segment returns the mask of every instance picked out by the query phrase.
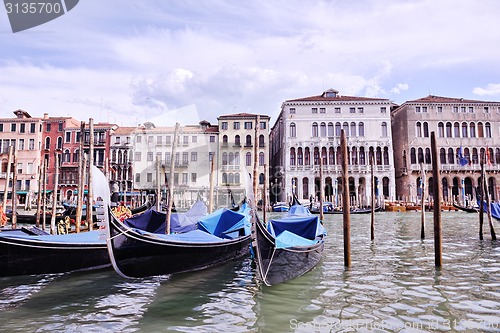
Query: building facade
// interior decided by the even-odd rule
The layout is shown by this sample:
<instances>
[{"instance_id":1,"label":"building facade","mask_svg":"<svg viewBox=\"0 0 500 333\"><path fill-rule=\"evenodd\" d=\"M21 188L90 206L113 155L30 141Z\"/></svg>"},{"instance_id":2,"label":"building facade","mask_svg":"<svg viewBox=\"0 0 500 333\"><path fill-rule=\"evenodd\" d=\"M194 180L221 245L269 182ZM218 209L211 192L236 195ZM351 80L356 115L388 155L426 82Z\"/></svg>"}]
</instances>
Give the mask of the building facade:
<instances>
[{"instance_id":1,"label":"building facade","mask_svg":"<svg viewBox=\"0 0 500 333\"><path fill-rule=\"evenodd\" d=\"M485 160L486 180L493 199L498 200L500 194L498 188L500 165L500 102L494 102L435 96L430 95L426 97L404 103L392 112L392 121L395 155L396 189L399 198L410 201L417 201L421 196L421 189L422 171L428 174L424 185L427 190L426 194L433 197L432 179L430 175L431 167L430 134L434 131L438 148L441 171L441 181L444 201L449 203L456 202L463 204L467 201L475 199L475 188L479 185L480 177L480 163L482 156Z\"/></svg>"},{"instance_id":2,"label":"building facade","mask_svg":"<svg viewBox=\"0 0 500 333\"><path fill-rule=\"evenodd\" d=\"M222 115L218 119L220 141L218 158L220 167L218 170L219 175L217 185L218 191L218 196L222 198L220 205L226 205L231 203L231 193L236 203L244 199L246 191L246 177L245 172L254 175L254 165L257 161L257 194L256 201L260 202L263 198L263 190L265 178L265 166L269 166L269 126L270 116L263 115L244 113Z\"/></svg>"},{"instance_id":3,"label":"building facade","mask_svg":"<svg viewBox=\"0 0 500 333\"><path fill-rule=\"evenodd\" d=\"M346 134L348 145L349 189L351 204L355 206L365 206L370 204L371 196L370 158L374 158L374 171L376 186L375 193L378 199L394 199L395 189L392 137L390 112L393 105L388 99L344 96L332 88L317 96L288 100L283 103L277 120L271 131L271 163L274 167L270 170L271 192L271 201L289 201L294 193L299 199L315 201L319 199L320 191L323 191L325 200L340 205L342 198L340 135L343 129ZM324 186L321 190L319 174L320 155L322 159Z\"/></svg>"},{"instance_id":4,"label":"building facade","mask_svg":"<svg viewBox=\"0 0 500 333\"><path fill-rule=\"evenodd\" d=\"M133 148L131 159L134 176L132 188L136 191L145 191L153 194L159 186L162 193L161 200L165 201L168 186L172 184L174 193L174 203L177 208L188 208L196 201L199 195L208 199L209 193L211 160L215 157L218 150L218 133L217 126L212 126L207 122L203 121L198 125L190 125L180 126L176 142L174 156L172 156L175 131L175 127L156 127L152 122L147 122L133 130L132 134ZM170 168L172 157L174 161L173 181L169 179ZM157 159L161 170L157 170Z\"/></svg>"}]
</instances>

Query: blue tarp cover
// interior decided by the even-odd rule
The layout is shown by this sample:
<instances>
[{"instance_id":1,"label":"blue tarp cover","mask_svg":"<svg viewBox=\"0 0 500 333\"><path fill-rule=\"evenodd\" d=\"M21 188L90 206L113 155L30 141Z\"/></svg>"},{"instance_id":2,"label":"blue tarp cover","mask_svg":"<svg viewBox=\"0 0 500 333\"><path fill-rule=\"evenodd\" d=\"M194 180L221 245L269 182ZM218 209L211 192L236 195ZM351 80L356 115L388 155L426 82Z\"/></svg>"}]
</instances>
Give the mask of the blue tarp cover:
<instances>
[{"instance_id":1,"label":"blue tarp cover","mask_svg":"<svg viewBox=\"0 0 500 333\"><path fill-rule=\"evenodd\" d=\"M272 235L276 237L286 230L304 238L312 240L318 236L324 234L324 230L319 221L319 216L304 216L306 217L297 216L295 217L291 217L279 219L274 219L269 221L268 226L268 230Z\"/></svg>"},{"instance_id":2,"label":"blue tarp cover","mask_svg":"<svg viewBox=\"0 0 500 333\"><path fill-rule=\"evenodd\" d=\"M491 215L496 219L500 220L500 203L492 202L491 203ZM485 212L488 212L488 206L486 202L487 201L483 201L483 208Z\"/></svg>"},{"instance_id":3,"label":"blue tarp cover","mask_svg":"<svg viewBox=\"0 0 500 333\"><path fill-rule=\"evenodd\" d=\"M193 243L209 243L222 242L229 241L229 239L223 239L201 230L194 230L183 233L177 234L158 234L146 232L142 230L136 229L134 228L135 231L145 235L160 239L165 240L176 242Z\"/></svg>"},{"instance_id":4,"label":"blue tarp cover","mask_svg":"<svg viewBox=\"0 0 500 333\"><path fill-rule=\"evenodd\" d=\"M276 238L276 248L280 249L285 248L287 248L295 246L310 246L316 244L318 241L307 239L299 236L293 233L286 230L285 230L277 237Z\"/></svg>"},{"instance_id":5,"label":"blue tarp cover","mask_svg":"<svg viewBox=\"0 0 500 333\"><path fill-rule=\"evenodd\" d=\"M241 229L250 231L249 222L249 216L243 213L230 210L226 208L222 208L208 215L201 219L200 219L198 223L199 229L204 230L218 237L227 238L232 238L238 235L230 234L231 231L235 231ZM242 212L245 212L244 208Z\"/></svg>"},{"instance_id":6,"label":"blue tarp cover","mask_svg":"<svg viewBox=\"0 0 500 333\"><path fill-rule=\"evenodd\" d=\"M301 216L312 216L312 215L309 210L309 209L301 205L292 205L289 210L284 216L284 217Z\"/></svg>"},{"instance_id":7,"label":"blue tarp cover","mask_svg":"<svg viewBox=\"0 0 500 333\"><path fill-rule=\"evenodd\" d=\"M43 235L39 236L35 235L29 235L25 233L19 234L21 233L11 234L7 232L3 233L0 233L0 237L10 238L25 239L38 241L43 242L59 243L72 244L104 244L106 243L105 239L99 239L100 232L101 231L97 230L90 231L77 233L58 235Z\"/></svg>"},{"instance_id":8,"label":"blue tarp cover","mask_svg":"<svg viewBox=\"0 0 500 333\"><path fill-rule=\"evenodd\" d=\"M145 212L136 216L129 218L124 221L124 224L129 227L138 229L153 233L166 234L166 213L159 212L151 208ZM201 201L197 201L191 208L190 210L184 213L172 213L170 223L170 233L181 233L197 229L197 221L201 218L206 215L207 209L205 204Z\"/></svg>"}]
</instances>

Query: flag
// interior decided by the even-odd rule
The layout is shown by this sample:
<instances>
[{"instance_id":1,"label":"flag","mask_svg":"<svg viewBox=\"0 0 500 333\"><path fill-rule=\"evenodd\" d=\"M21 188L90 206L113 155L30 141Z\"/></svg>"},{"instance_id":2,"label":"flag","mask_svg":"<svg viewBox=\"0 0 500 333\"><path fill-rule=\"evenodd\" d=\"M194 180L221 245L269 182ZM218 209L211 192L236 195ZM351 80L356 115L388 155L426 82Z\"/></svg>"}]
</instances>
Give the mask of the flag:
<instances>
[{"instance_id":1,"label":"flag","mask_svg":"<svg viewBox=\"0 0 500 333\"><path fill-rule=\"evenodd\" d=\"M486 163L491 166L492 165L491 162L489 149L490 148L486 147L485 155Z\"/></svg>"},{"instance_id":2,"label":"flag","mask_svg":"<svg viewBox=\"0 0 500 333\"><path fill-rule=\"evenodd\" d=\"M463 156L462 150L462 146L460 146L458 154L458 161L461 166L465 166L465 165L469 164L469 163L468 159Z\"/></svg>"}]
</instances>

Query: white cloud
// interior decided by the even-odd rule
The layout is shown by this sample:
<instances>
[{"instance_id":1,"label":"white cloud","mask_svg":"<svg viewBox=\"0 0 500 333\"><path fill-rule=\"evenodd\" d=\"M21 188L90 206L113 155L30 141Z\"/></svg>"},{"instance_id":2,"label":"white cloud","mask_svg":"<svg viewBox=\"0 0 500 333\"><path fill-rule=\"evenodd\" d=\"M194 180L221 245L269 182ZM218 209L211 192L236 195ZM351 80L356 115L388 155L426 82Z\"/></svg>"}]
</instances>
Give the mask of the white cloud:
<instances>
[{"instance_id":1,"label":"white cloud","mask_svg":"<svg viewBox=\"0 0 500 333\"><path fill-rule=\"evenodd\" d=\"M488 95L492 96L493 95L500 95L500 83L495 84L491 84L491 83L487 85L486 88L476 87L473 89L473 93L481 96Z\"/></svg>"},{"instance_id":2,"label":"white cloud","mask_svg":"<svg viewBox=\"0 0 500 333\"><path fill-rule=\"evenodd\" d=\"M391 88L390 92L395 94L399 94L403 91L405 91L409 89L409 85L406 83L397 83L395 87Z\"/></svg>"}]
</instances>

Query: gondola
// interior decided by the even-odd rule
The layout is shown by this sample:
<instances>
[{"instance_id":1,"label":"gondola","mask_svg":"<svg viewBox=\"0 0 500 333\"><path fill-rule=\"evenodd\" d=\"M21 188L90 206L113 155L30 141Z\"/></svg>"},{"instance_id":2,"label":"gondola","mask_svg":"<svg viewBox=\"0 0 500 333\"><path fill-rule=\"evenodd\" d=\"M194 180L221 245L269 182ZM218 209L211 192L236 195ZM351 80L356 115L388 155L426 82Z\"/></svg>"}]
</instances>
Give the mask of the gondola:
<instances>
[{"instance_id":1,"label":"gondola","mask_svg":"<svg viewBox=\"0 0 500 333\"><path fill-rule=\"evenodd\" d=\"M170 274L199 270L223 263L247 255L250 249L250 221L249 210L246 205L242 206L238 212L223 208L201 218L192 218L193 208L199 214L196 204L181 218L171 218L171 227L170 234L165 234L165 222L166 214L151 209L137 217L127 219L122 223L117 220L111 212L107 224L107 242L108 250L112 264L116 272L124 277L137 278Z\"/></svg>"},{"instance_id":2,"label":"gondola","mask_svg":"<svg viewBox=\"0 0 500 333\"><path fill-rule=\"evenodd\" d=\"M477 213L479 212L479 208L477 207L467 207L456 204L458 203L453 202L453 207L457 208L458 210L463 211L469 213Z\"/></svg>"},{"instance_id":3,"label":"gondola","mask_svg":"<svg viewBox=\"0 0 500 333\"><path fill-rule=\"evenodd\" d=\"M354 208L350 210L350 214L370 214L371 212L371 208ZM339 209L325 210L325 208L323 214L343 214L343 211ZM383 210L380 206L376 206L374 210L375 212L379 212ZM313 214L318 214L320 213L319 209L314 209L310 212Z\"/></svg>"},{"instance_id":4,"label":"gondola","mask_svg":"<svg viewBox=\"0 0 500 333\"><path fill-rule=\"evenodd\" d=\"M321 259L324 247L324 237L326 233L318 217L313 215L295 199L288 213L279 219L273 219L268 222L267 228L254 211L252 215L252 247L260 280L267 286L278 284L293 279L306 273L316 266Z\"/></svg>"},{"instance_id":5,"label":"gondola","mask_svg":"<svg viewBox=\"0 0 500 333\"><path fill-rule=\"evenodd\" d=\"M288 212L290 207L287 203L283 202L278 202L274 204L273 204L272 208L273 212Z\"/></svg>"}]
</instances>

